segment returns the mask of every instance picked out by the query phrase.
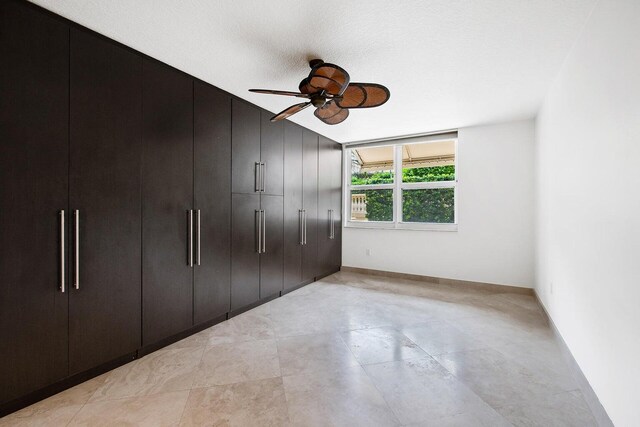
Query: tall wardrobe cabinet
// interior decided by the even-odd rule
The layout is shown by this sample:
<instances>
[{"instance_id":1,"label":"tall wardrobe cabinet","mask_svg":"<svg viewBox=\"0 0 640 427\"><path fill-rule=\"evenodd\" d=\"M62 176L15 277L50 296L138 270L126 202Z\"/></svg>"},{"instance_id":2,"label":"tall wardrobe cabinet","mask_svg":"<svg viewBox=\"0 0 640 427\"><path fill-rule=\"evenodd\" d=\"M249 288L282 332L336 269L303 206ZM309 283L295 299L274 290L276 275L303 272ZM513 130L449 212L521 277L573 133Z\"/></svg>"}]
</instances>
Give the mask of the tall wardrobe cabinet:
<instances>
[{"instance_id":1,"label":"tall wardrobe cabinet","mask_svg":"<svg viewBox=\"0 0 640 427\"><path fill-rule=\"evenodd\" d=\"M209 86L194 81L189 76L158 62L145 60L143 66L143 120L144 124L142 253L143 277L143 346L154 344L190 328L195 325L225 314L229 309L230 179L230 159L231 101L228 96Z\"/></svg>"},{"instance_id":2,"label":"tall wardrobe cabinet","mask_svg":"<svg viewBox=\"0 0 640 427\"><path fill-rule=\"evenodd\" d=\"M340 263L340 226L341 158L339 145L289 121L271 122L272 113L23 0L0 1L0 275L0 412L1 416L169 344L339 269Z\"/></svg>"},{"instance_id":3,"label":"tall wardrobe cabinet","mask_svg":"<svg viewBox=\"0 0 640 427\"><path fill-rule=\"evenodd\" d=\"M271 114L241 100L233 100L232 113L233 119L232 134L232 234L231 281L231 309L236 310L244 308L261 300L279 294L283 287L283 270L284 244L283 240L284 214L283 182L284 168L284 126L282 122L270 123Z\"/></svg>"}]
</instances>

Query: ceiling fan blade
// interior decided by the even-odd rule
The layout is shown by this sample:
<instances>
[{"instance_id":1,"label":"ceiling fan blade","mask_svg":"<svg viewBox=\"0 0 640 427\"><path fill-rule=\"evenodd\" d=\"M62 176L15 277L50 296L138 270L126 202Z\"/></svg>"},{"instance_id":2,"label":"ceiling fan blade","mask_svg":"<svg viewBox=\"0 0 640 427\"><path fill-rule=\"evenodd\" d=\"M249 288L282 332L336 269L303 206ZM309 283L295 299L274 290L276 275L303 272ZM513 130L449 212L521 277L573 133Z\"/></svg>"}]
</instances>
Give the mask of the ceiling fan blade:
<instances>
[{"instance_id":1,"label":"ceiling fan blade","mask_svg":"<svg viewBox=\"0 0 640 427\"><path fill-rule=\"evenodd\" d=\"M323 90L332 95L341 95L348 86L350 79L349 74L342 68L336 65L327 63L322 63L313 67L307 79L307 84L315 91L319 91Z\"/></svg>"},{"instance_id":2,"label":"ceiling fan blade","mask_svg":"<svg viewBox=\"0 0 640 427\"><path fill-rule=\"evenodd\" d=\"M305 78L300 82L299 87L300 92L306 94L311 94L317 92L317 90L310 86L308 78Z\"/></svg>"},{"instance_id":3,"label":"ceiling fan blade","mask_svg":"<svg viewBox=\"0 0 640 427\"><path fill-rule=\"evenodd\" d=\"M390 96L390 92L385 86L372 83L350 83L349 85L342 95L342 99L336 100L337 105L343 108L370 108L379 106L387 102Z\"/></svg>"},{"instance_id":4,"label":"ceiling fan blade","mask_svg":"<svg viewBox=\"0 0 640 427\"><path fill-rule=\"evenodd\" d=\"M332 101L330 101L322 107L317 108L314 113L315 116L325 123L332 125L340 123L348 117L349 113L348 109L343 109L339 107Z\"/></svg>"},{"instance_id":5,"label":"ceiling fan blade","mask_svg":"<svg viewBox=\"0 0 640 427\"><path fill-rule=\"evenodd\" d=\"M249 89L250 92L266 94L271 94L288 96L292 96L305 98L309 98L309 95L305 93L294 92L286 91L272 90L262 89Z\"/></svg>"},{"instance_id":6,"label":"ceiling fan blade","mask_svg":"<svg viewBox=\"0 0 640 427\"><path fill-rule=\"evenodd\" d=\"M287 108L271 118L270 120L273 122L285 119L301 111L311 105L310 101L305 103L302 103L293 105Z\"/></svg>"}]
</instances>

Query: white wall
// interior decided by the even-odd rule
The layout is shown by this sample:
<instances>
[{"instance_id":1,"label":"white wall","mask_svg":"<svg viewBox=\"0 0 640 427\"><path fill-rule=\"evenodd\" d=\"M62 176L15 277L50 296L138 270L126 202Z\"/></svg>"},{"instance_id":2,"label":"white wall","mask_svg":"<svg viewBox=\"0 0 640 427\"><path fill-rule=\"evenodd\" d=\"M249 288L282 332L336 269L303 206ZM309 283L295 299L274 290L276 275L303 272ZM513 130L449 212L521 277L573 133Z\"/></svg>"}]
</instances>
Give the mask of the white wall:
<instances>
[{"instance_id":1,"label":"white wall","mask_svg":"<svg viewBox=\"0 0 640 427\"><path fill-rule=\"evenodd\" d=\"M524 287L533 287L533 232L534 180L533 176L535 128L532 120L493 125L459 129L458 152L458 232L363 229L347 228L343 229L343 265L356 267ZM366 248L371 249L371 256L366 255Z\"/></svg>"},{"instance_id":2,"label":"white wall","mask_svg":"<svg viewBox=\"0 0 640 427\"><path fill-rule=\"evenodd\" d=\"M548 94L537 120L537 292L588 380L614 423L619 426L637 426L640 421L640 277L640 0L600 0Z\"/></svg>"}]
</instances>

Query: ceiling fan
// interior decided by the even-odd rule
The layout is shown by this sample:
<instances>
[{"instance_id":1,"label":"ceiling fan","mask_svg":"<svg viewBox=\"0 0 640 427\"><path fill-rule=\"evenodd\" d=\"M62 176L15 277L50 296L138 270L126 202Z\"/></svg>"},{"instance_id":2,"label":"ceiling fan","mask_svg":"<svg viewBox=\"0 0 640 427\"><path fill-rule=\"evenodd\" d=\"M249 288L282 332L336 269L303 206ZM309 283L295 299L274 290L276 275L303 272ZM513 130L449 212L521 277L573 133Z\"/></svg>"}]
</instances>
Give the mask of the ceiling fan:
<instances>
[{"instance_id":1,"label":"ceiling fan","mask_svg":"<svg viewBox=\"0 0 640 427\"><path fill-rule=\"evenodd\" d=\"M312 105L316 108L314 115L326 124L333 125L340 123L348 117L350 108L370 108L382 105L390 98L390 92L386 87L378 84L370 83L351 83L349 74L342 68L336 65L327 63L319 59L314 59L309 62L311 69L309 76L302 80L299 85L299 92L295 92L261 89L249 89L250 92L291 96L308 99L308 101L291 106L271 118L271 122L285 119Z\"/></svg>"}]
</instances>

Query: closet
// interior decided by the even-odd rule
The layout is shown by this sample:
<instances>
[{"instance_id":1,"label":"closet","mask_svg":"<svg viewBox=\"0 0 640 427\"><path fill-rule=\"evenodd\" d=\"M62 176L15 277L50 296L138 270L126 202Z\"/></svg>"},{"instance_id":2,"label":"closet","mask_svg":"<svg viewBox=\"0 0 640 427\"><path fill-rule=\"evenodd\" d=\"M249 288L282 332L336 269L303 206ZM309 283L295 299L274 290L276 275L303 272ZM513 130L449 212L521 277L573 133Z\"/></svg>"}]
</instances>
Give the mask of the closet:
<instances>
[{"instance_id":1,"label":"closet","mask_svg":"<svg viewBox=\"0 0 640 427\"><path fill-rule=\"evenodd\" d=\"M0 2L0 151L0 248L0 416L146 354L340 269L341 183L341 145L291 122L270 122L271 113L178 70L25 1L9 0Z\"/></svg>"}]
</instances>

